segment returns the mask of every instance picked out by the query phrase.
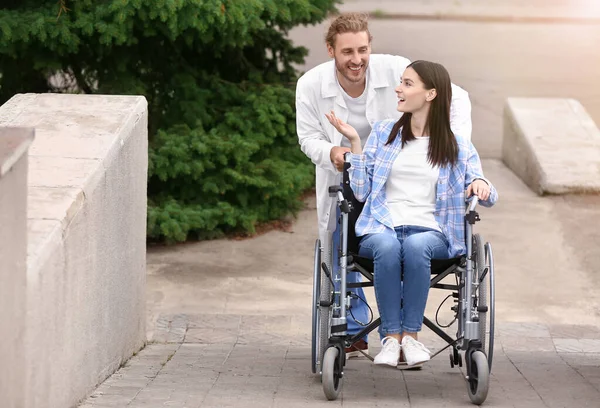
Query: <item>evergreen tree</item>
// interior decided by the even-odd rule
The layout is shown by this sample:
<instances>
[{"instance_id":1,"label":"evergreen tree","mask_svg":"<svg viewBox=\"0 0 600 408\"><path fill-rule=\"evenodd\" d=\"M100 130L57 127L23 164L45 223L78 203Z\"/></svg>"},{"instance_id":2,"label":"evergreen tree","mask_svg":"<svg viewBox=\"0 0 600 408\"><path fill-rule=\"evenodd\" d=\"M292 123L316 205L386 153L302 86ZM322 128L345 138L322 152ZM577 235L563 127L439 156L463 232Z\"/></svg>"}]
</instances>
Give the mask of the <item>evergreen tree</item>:
<instances>
[{"instance_id":1,"label":"evergreen tree","mask_svg":"<svg viewBox=\"0 0 600 408\"><path fill-rule=\"evenodd\" d=\"M307 50L293 45L287 37L288 30L299 24L314 24L323 20L339 0L58 0L3 0L0 9L0 103L21 92L72 92L143 95L148 99L150 140L148 194L148 234L150 238L181 242L191 235L202 239L217 237L225 232L242 230L252 233L256 223L276 219L300 208L299 194L313 185L314 167L300 151L295 134L294 90L297 74L292 64L302 62Z\"/></svg>"}]
</instances>

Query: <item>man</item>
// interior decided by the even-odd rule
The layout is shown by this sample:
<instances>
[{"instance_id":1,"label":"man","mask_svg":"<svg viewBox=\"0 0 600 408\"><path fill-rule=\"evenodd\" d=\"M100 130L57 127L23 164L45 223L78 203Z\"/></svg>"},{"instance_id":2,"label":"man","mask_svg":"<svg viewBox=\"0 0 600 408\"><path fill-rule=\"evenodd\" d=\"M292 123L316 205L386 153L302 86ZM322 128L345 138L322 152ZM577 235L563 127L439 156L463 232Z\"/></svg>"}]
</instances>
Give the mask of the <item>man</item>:
<instances>
[{"instance_id":1,"label":"man","mask_svg":"<svg viewBox=\"0 0 600 408\"><path fill-rule=\"evenodd\" d=\"M298 81L296 91L297 132L301 150L316 164L316 190L319 236L324 247L324 255L328 254L330 249L326 247L331 240L331 235L336 229L336 201L328 195L328 186L340 184L345 152L350 152L349 143L328 121L324 114L334 111L336 116L356 129L364 146L373 125L377 121L390 118L398 119L401 113L396 110L398 100L395 90L406 67L411 61L401 56L371 54L371 36L366 15L355 13L339 15L331 24L326 35L326 44L329 56L334 60L322 64L306 72ZM471 106L467 92L454 85L451 112L451 126L454 133L471 138ZM358 288L354 292L358 298L351 301L351 313L347 317L349 335L358 333L368 321L369 316L368 309L362 289ZM348 358L360 356L358 349L368 353L368 344L365 338L346 351ZM359 273L350 273L346 282L356 282L360 280ZM337 235L333 233L333 255L337 250L338 242ZM337 262L333 262L334 272L338 267Z\"/></svg>"}]
</instances>

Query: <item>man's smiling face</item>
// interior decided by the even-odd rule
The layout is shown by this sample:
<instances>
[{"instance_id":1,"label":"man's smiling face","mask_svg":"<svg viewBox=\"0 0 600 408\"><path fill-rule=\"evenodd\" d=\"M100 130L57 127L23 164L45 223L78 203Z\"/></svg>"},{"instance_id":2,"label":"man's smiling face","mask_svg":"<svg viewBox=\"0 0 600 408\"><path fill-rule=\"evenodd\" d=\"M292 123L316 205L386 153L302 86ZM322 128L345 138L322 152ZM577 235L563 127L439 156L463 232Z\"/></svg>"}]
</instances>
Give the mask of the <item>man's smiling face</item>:
<instances>
[{"instance_id":1,"label":"man's smiling face","mask_svg":"<svg viewBox=\"0 0 600 408\"><path fill-rule=\"evenodd\" d=\"M363 82L365 78L371 52L371 48L368 31L354 33L350 32L336 35L334 47L328 45L329 56L335 60L335 65L338 72L338 79L341 74L341 77L349 82L354 84Z\"/></svg>"}]
</instances>

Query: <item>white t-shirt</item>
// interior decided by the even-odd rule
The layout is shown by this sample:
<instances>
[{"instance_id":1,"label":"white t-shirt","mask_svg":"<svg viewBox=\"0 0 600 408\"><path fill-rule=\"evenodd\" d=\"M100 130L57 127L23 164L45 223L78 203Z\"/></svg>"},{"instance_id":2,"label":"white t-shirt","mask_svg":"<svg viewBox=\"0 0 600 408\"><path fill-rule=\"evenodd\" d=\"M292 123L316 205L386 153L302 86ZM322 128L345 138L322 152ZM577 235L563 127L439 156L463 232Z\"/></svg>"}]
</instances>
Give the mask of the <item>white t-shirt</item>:
<instances>
[{"instance_id":1,"label":"white t-shirt","mask_svg":"<svg viewBox=\"0 0 600 408\"><path fill-rule=\"evenodd\" d=\"M371 126L366 117L367 85L361 95L355 99L346 93L338 82L338 85L340 89L349 112L347 123L352 126L356 130L360 137L362 146L364 146L371 132ZM343 137L341 142L341 146L346 147L351 147L351 144L347 138Z\"/></svg>"},{"instance_id":2,"label":"white t-shirt","mask_svg":"<svg viewBox=\"0 0 600 408\"><path fill-rule=\"evenodd\" d=\"M437 181L439 176L439 167L434 167L429 163L427 158L429 142L429 137L419 137L405 145L394 162L389 176L386 182L386 201L392 217L394 226L410 225L426 227L441 231L440 227L434 217Z\"/></svg>"}]
</instances>

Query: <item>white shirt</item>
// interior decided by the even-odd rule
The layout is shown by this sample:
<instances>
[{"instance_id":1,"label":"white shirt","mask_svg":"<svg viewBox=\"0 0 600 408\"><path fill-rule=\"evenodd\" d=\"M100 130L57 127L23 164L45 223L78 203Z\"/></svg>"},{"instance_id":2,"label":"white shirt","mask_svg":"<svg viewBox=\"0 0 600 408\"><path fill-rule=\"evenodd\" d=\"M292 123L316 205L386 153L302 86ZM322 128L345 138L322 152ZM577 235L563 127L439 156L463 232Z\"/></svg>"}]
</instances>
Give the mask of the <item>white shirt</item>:
<instances>
[{"instance_id":1,"label":"white shirt","mask_svg":"<svg viewBox=\"0 0 600 408\"><path fill-rule=\"evenodd\" d=\"M429 142L430 137L420 137L409 142L402 148L393 164L385 185L386 189L386 201L392 217L394 227L405 225L420 226L442 231L434 217L437 181L439 176L439 166L432 167L427 158Z\"/></svg>"},{"instance_id":2,"label":"white shirt","mask_svg":"<svg viewBox=\"0 0 600 408\"><path fill-rule=\"evenodd\" d=\"M316 187L319 233L335 230L335 207L336 201L328 195L328 186L339 184L340 176L330 160L330 151L333 146L340 146L343 137L328 121L324 114L333 110L338 117L344 121L348 120L349 110L337 83L334 61L330 60L309 70L298 80L296 90L296 126L299 143L302 150L316 166ZM379 54L371 54L368 69L368 85L366 89L366 117L371 127L377 120L390 119L397 119L402 115L396 110L398 101L395 90L406 67L411 62L404 57ZM471 135L471 105L467 92L458 86L452 85L451 127L454 133L470 139Z\"/></svg>"},{"instance_id":3,"label":"white shirt","mask_svg":"<svg viewBox=\"0 0 600 408\"><path fill-rule=\"evenodd\" d=\"M355 98L348 95L338 82L338 85L348 108L348 118L347 123L355 129L359 135L361 141L361 145L364 146L371 131L371 125L366 117L366 107L367 97L366 99L367 92L366 92L368 85L368 76L367 76L365 89L361 95ZM350 142L346 137L342 137L341 146L348 147L352 147Z\"/></svg>"}]
</instances>

